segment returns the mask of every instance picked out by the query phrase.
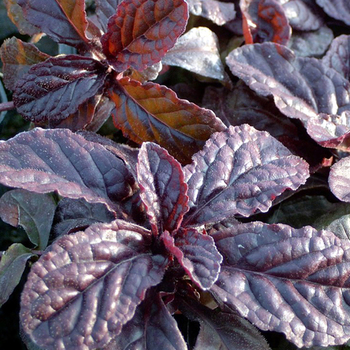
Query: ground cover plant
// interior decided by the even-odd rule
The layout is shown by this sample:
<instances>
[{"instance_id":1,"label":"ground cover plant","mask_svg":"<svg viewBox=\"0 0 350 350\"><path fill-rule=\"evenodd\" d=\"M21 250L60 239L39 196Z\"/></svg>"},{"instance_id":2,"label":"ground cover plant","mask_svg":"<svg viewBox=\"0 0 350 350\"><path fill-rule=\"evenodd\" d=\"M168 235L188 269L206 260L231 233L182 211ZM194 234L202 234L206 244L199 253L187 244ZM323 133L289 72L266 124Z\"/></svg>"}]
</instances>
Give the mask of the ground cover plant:
<instances>
[{"instance_id":1,"label":"ground cover plant","mask_svg":"<svg viewBox=\"0 0 350 350\"><path fill-rule=\"evenodd\" d=\"M23 35L6 39L0 49L4 82L10 99L0 105L0 111L13 110L31 123L26 130L0 142L0 181L1 185L0 216L3 222L22 229L22 239L11 239L9 226L4 226L5 243L0 262L0 307L19 302L19 325L23 348L36 349L283 349L308 348L347 349L350 338L350 254L350 200L349 143L350 121L349 42L350 8L347 1L295 0L243 0L235 2L167 0L80 1L60 0L6 0L8 14ZM67 52L55 55L37 49L44 34Z\"/></svg>"}]
</instances>

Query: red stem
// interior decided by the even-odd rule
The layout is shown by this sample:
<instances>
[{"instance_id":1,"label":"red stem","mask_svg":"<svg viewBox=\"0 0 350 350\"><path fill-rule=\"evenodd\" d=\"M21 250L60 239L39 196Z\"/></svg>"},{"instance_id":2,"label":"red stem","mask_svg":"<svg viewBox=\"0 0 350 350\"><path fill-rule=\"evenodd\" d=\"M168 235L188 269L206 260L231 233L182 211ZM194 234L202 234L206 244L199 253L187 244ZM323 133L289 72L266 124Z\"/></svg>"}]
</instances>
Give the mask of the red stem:
<instances>
[{"instance_id":1,"label":"red stem","mask_svg":"<svg viewBox=\"0 0 350 350\"><path fill-rule=\"evenodd\" d=\"M13 101L9 101L11 102L6 102L0 103L0 112L11 110L16 108L15 107Z\"/></svg>"}]
</instances>

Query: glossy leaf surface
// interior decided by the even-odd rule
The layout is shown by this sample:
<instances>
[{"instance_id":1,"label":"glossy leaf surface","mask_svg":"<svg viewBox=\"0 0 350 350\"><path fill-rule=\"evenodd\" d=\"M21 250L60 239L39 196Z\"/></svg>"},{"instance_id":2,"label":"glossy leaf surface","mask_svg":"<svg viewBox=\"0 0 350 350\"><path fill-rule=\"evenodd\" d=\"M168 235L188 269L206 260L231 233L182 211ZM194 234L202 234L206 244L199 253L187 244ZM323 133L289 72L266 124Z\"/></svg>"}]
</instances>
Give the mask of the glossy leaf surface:
<instances>
[{"instance_id":1,"label":"glossy leaf surface","mask_svg":"<svg viewBox=\"0 0 350 350\"><path fill-rule=\"evenodd\" d=\"M127 78L123 78L117 82L109 94L116 106L116 114L113 116L115 125L123 131L123 134L139 144L146 141L152 141L167 149L169 153L180 161L186 163L190 162L191 156L201 148L212 133L216 131L221 131L225 129L224 124L217 118L213 112L199 107L196 105L185 100L179 99L173 91L163 86L157 84L151 83L142 84Z\"/></svg>"},{"instance_id":2,"label":"glossy leaf surface","mask_svg":"<svg viewBox=\"0 0 350 350\"><path fill-rule=\"evenodd\" d=\"M218 278L220 270L220 265L222 261L222 257L216 248L213 239L208 235L199 232L195 229L190 228L186 229L181 229L176 232L174 237L170 235L168 231L163 232L161 237L167 250L175 256L190 278L194 282L203 290L209 289Z\"/></svg>"},{"instance_id":3,"label":"glossy leaf surface","mask_svg":"<svg viewBox=\"0 0 350 350\"><path fill-rule=\"evenodd\" d=\"M264 96L272 95L276 105L282 113L291 118L296 118L301 120L312 138L324 147L337 147L349 136L345 135L350 131L350 83L334 70L327 67L320 61L313 58L296 58L292 52L285 47L271 43L249 45L233 50L227 58L227 63L232 72L244 81L255 91Z\"/></svg>"},{"instance_id":4,"label":"glossy leaf surface","mask_svg":"<svg viewBox=\"0 0 350 350\"><path fill-rule=\"evenodd\" d=\"M137 168L138 174L138 182L141 189L140 196L147 209L147 214L151 224L153 233L159 235L165 230L172 232L178 229L182 221L183 216L188 210L187 184L184 181L184 177L181 166L168 152L157 145L153 143L143 143L139 152Z\"/></svg>"},{"instance_id":5,"label":"glossy leaf surface","mask_svg":"<svg viewBox=\"0 0 350 350\"><path fill-rule=\"evenodd\" d=\"M243 16L243 30L246 44L258 43L268 41L278 43L283 45L287 43L291 34L291 28L283 8L278 0L240 0L240 6Z\"/></svg>"},{"instance_id":6,"label":"glossy leaf surface","mask_svg":"<svg viewBox=\"0 0 350 350\"><path fill-rule=\"evenodd\" d=\"M342 201L350 202L350 157L345 157L332 166L330 171L329 178L329 185L331 190L336 197Z\"/></svg>"},{"instance_id":7,"label":"glossy leaf surface","mask_svg":"<svg viewBox=\"0 0 350 350\"><path fill-rule=\"evenodd\" d=\"M108 32L101 38L104 53L117 71L123 71L130 67L140 70L144 69L148 66L160 61L167 51L174 46L176 39L184 32L187 22L188 14L187 3L183 0L123 0L117 8L117 13L111 17L108 23Z\"/></svg>"},{"instance_id":8,"label":"glossy leaf surface","mask_svg":"<svg viewBox=\"0 0 350 350\"><path fill-rule=\"evenodd\" d=\"M13 98L16 107L19 113L29 120L35 122L39 122L50 119L54 121L65 119L72 113L76 112L79 106L91 97L97 94L103 85L106 75L106 69L101 63L95 60L76 55L65 55L51 58L34 66L17 82Z\"/></svg>"},{"instance_id":9,"label":"glossy leaf surface","mask_svg":"<svg viewBox=\"0 0 350 350\"><path fill-rule=\"evenodd\" d=\"M335 0L331 1L325 0L316 0L316 2L328 15L332 17L340 20L344 22L348 25L350 25L350 3L346 0Z\"/></svg>"},{"instance_id":10,"label":"glossy leaf surface","mask_svg":"<svg viewBox=\"0 0 350 350\"><path fill-rule=\"evenodd\" d=\"M19 282L21 278L28 260L33 255L30 249L24 247L21 243L16 243L11 245L7 251L3 252L0 262L0 307L6 302Z\"/></svg>"},{"instance_id":11,"label":"glossy leaf surface","mask_svg":"<svg viewBox=\"0 0 350 350\"><path fill-rule=\"evenodd\" d=\"M16 82L30 69L32 65L36 64L45 60L50 57L50 56L38 50L35 45L21 41L21 40L14 37L9 39L5 40L0 50L1 59L3 63L3 71L4 77L3 77L6 88L10 90L14 90Z\"/></svg>"},{"instance_id":12,"label":"glossy leaf surface","mask_svg":"<svg viewBox=\"0 0 350 350\"><path fill-rule=\"evenodd\" d=\"M106 350L114 350L118 349L122 350L145 349L149 350L153 349L172 350L187 350L186 344L178 328L175 320L165 306L159 294L147 295L145 300L139 305L132 320L127 323L122 329L122 333L111 342L106 348Z\"/></svg>"},{"instance_id":13,"label":"glossy leaf surface","mask_svg":"<svg viewBox=\"0 0 350 350\"><path fill-rule=\"evenodd\" d=\"M350 338L349 305L349 258L350 241L341 240L329 231L317 231L309 226L299 229L294 229L286 225L271 225L255 222L236 226L236 227L212 234L219 252L224 256L224 263L218 280L211 290L220 303L236 309L244 317L261 329L283 332L289 340L299 347L324 346L342 344Z\"/></svg>"},{"instance_id":14,"label":"glossy leaf surface","mask_svg":"<svg viewBox=\"0 0 350 350\"><path fill-rule=\"evenodd\" d=\"M66 129L45 130L38 128L29 132L21 133L9 140L0 143L0 182L7 186L22 188L39 193L46 193L56 191L62 196L72 198L83 198L89 202L105 203L111 208L117 208L111 201L119 201L131 195L134 180L121 159L116 157L102 146L96 143L86 141L83 137L75 134Z\"/></svg>"},{"instance_id":15,"label":"glossy leaf surface","mask_svg":"<svg viewBox=\"0 0 350 350\"><path fill-rule=\"evenodd\" d=\"M221 61L219 50L219 44L216 34L206 27L200 27L196 28L193 28L179 38L174 47L168 51L168 52L162 60L163 64L171 65L180 67L201 75L207 77L220 80L224 80L224 67Z\"/></svg>"},{"instance_id":16,"label":"glossy leaf surface","mask_svg":"<svg viewBox=\"0 0 350 350\"><path fill-rule=\"evenodd\" d=\"M50 250L46 252L32 268L21 299L21 323L24 330L36 344L47 349L56 349L60 347L68 350L77 348L94 349L103 347L121 332L122 328L134 315L136 307L144 300L147 289L161 282L166 266L166 259L159 255L152 255L149 249L149 231L126 222L118 220L110 224L95 224L84 232L64 236L53 243Z\"/></svg>"},{"instance_id":17,"label":"glossy leaf surface","mask_svg":"<svg viewBox=\"0 0 350 350\"><path fill-rule=\"evenodd\" d=\"M35 26L39 27L41 31L45 33L53 39L53 40L70 45L77 46L88 43L88 40L85 34L87 27L87 21L85 11L85 0L79 0L72 1L68 0L18 0L18 4L22 7L25 19Z\"/></svg>"},{"instance_id":18,"label":"glossy leaf surface","mask_svg":"<svg viewBox=\"0 0 350 350\"><path fill-rule=\"evenodd\" d=\"M40 250L42 250L46 248L48 242L54 215L56 208L56 204L51 196L31 192L20 189L17 189L6 192L0 199L0 216L3 221L15 227L20 226L24 228L31 242Z\"/></svg>"},{"instance_id":19,"label":"glossy leaf surface","mask_svg":"<svg viewBox=\"0 0 350 350\"><path fill-rule=\"evenodd\" d=\"M210 20L216 24L221 26L225 24L225 23L234 19L236 15L235 8L233 3L229 3L212 0L188 0L189 5L189 9L191 13L197 16L201 16Z\"/></svg>"},{"instance_id":20,"label":"glossy leaf surface","mask_svg":"<svg viewBox=\"0 0 350 350\"><path fill-rule=\"evenodd\" d=\"M277 0L282 6L289 23L294 30L305 31L313 31L318 29L324 24L323 14L316 5L312 1L294 0Z\"/></svg>"},{"instance_id":21,"label":"glossy leaf surface","mask_svg":"<svg viewBox=\"0 0 350 350\"><path fill-rule=\"evenodd\" d=\"M240 350L244 349L255 350L271 350L264 338L253 325L240 316L233 313L219 311L219 308L212 310L190 299L181 299L180 306L180 310L188 317L192 320L200 322L200 329L194 350L218 350Z\"/></svg>"},{"instance_id":22,"label":"glossy leaf surface","mask_svg":"<svg viewBox=\"0 0 350 350\"><path fill-rule=\"evenodd\" d=\"M308 170L308 164L300 158L291 154L289 150L267 133L258 131L249 125L245 124L241 126L231 127L224 132L214 134L207 142L203 149L193 156L193 163L184 167L185 179L188 185L188 191L190 211L185 215L184 224L199 225L206 223L214 223L238 214L248 216L259 210L265 213L271 206L273 200L287 189L296 189L305 182L309 175Z\"/></svg>"}]
</instances>

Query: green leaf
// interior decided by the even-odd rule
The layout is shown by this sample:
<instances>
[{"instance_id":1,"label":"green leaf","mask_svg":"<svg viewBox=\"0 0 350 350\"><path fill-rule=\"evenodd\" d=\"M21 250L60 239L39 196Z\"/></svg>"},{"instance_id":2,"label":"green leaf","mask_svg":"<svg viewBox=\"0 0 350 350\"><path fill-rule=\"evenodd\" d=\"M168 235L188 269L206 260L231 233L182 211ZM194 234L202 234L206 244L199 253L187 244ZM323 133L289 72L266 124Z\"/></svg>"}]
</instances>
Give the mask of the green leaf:
<instances>
[{"instance_id":1,"label":"green leaf","mask_svg":"<svg viewBox=\"0 0 350 350\"><path fill-rule=\"evenodd\" d=\"M27 260L33 255L30 249L24 247L21 243L16 243L11 245L7 251L3 253L0 262L0 307L6 302L19 282L24 271Z\"/></svg>"},{"instance_id":2,"label":"green leaf","mask_svg":"<svg viewBox=\"0 0 350 350\"><path fill-rule=\"evenodd\" d=\"M51 195L36 193L21 189L16 189L5 193L0 200L0 217L7 223L15 227L20 226L24 228L30 240L38 249L42 250L46 248L48 241L56 206L56 204Z\"/></svg>"}]
</instances>

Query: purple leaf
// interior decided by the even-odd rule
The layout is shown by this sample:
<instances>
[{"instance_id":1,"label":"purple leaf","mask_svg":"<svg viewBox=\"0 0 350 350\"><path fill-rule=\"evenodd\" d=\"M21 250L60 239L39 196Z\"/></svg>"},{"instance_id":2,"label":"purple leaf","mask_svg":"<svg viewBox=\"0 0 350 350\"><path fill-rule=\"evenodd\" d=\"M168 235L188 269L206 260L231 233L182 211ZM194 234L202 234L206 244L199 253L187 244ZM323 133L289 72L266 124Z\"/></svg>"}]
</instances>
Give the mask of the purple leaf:
<instances>
[{"instance_id":1,"label":"purple leaf","mask_svg":"<svg viewBox=\"0 0 350 350\"><path fill-rule=\"evenodd\" d=\"M349 98L350 82L346 80L338 73L322 64L322 62L313 58L296 58L290 50L283 46L271 43L248 45L234 50L227 56L227 63L232 72L240 78L255 91L264 96L272 95L276 105L282 113L291 118L296 118L301 120L312 138L324 147L337 147L349 136L345 135L350 131L350 107Z\"/></svg>"},{"instance_id":2,"label":"purple leaf","mask_svg":"<svg viewBox=\"0 0 350 350\"><path fill-rule=\"evenodd\" d=\"M0 262L0 291L1 289L0 298L0 307L6 302L13 291L20 281L26 265L28 259L33 255L31 250L18 243L16 243L11 245L7 251L3 253Z\"/></svg>"},{"instance_id":3,"label":"purple leaf","mask_svg":"<svg viewBox=\"0 0 350 350\"><path fill-rule=\"evenodd\" d=\"M50 196L27 191L21 189L17 189L6 192L0 199L0 216L3 221L15 227L20 226L24 228L31 242L40 250L46 249L56 208L56 204L53 198Z\"/></svg>"},{"instance_id":4,"label":"purple leaf","mask_svg":"<svg viewBox=\"0 0 350 350\"><path fill-rule=\"evenodd\" d=\"M201 75L207 77L220 80L224 80L224 69L219 52L219 43L216 34L206 27L201 27L197 28L193 28L179 38L173 48L169 50L162 60L163 64L171 65L180 67Z\"/></svg>"},{"instance_id":5,"label":"purple leaf","mask_svg":"<svg viewBox=\"0 0 350 350\"><path fill-rule=\"evenodd\" d=\"M278 0L241 0L240 3L243 19L243 26L242 24L246 44L251 44L255 42L261 42L270 41L285 45L288 42L291 35L291 28L290 26L284 10Z\"/></svg>"},{"instance_id":6,"label":"purple leaf","mask_svg":"<svg viewBox=\"0 0 350 350\"><path fill-rule=\"evenodd\" d=\"M55 41L79 47L89 42L89 41L85 34L87 27L87 21L85 11L85 0L79 0L72 1L68 0L17 0L18 4L22 7L25 19L35 26L39 27L41 31L45 33Z\"/></svg>"},{"instance_id":7,"label":"purple leaf","mask_svg":"<svg viewBox=\"0 0 350 350\"><path fill-rule=\"evenodd\" d=\"M150 248L150 232L139 226L117 220L109 224L95 224L83 232L64 236L53 243L50 250L43 254L37 263L33 265L22 295L20 316L23 329L37 345L46 349L63 348L67 350L80 348L89 349L102 348L121 332L122 328L134 315L136 308L145 297L146 290L158 284L162 279L167 263L166 259L159 255L152 255Z\"/></svg>"},{"instance_id":8,"label":"purple leaf","mask_svg":"<svg viewBox=\"0 0 350 350\"><path fill-rule=\"evenodd\" d=\"M329 231L318 231L309 226L299 229L294 229L286 225L270 225L254 222L223 230L212 235L220 252L224 258L220 275L218 280L211 290L218 302L235 309L244 317L261 329L283 332L289 340L299 347L324 346L343 344L350 339L350 304L349 283L350 241L341 240Z\"/></svg>"},{"instance_id":9,"label":"purple leaf","mask_svg":"<svg viewBox=\"0 0 350 350\"><path fill-rule=\"evenodd\" d=\"M333 1L325 0L316 0L316 3L330 16L334 18L342 21L348 25L350 25L350 3L346 0L331 0Z\"/></svg>"},{"instance_id":10,"label":"purple leaf","mask_svg":"<svg viewBox=\"0 0 350 350\"><path fill-rule=\"evenodd\" d=\"M331 190L336 197L342 201L346 202L350 202L350 158L349 156L342 159L336 163L332 166L329 175L329 185Z\"/></svg>"},{"instance_id":11,"label":"purple leaf","mask_svg":"<svg viewBox=\"0 0 350 350\"><path fill-rule=\"evenodd\" d=\"M104 350L132 350L140 349L144 350L148 349L175 350L187 350L186 344L178 328L175 320L171 315L164 304L159 294L151 295L148 294L145 300L140 304L136 310L135 315L123 328L121 334L112 341Z\"/></svg>"},{"instance_id":12,"label":"purple leaf","mask_svg":"<svg viewBox=\"0 0 350 350\"><path fill-rule=\"evenodd\" d=\"M62 198L59 203L55 215L55 224L53 228L54 235L57 237L66 234L83 230L92 224L98 222L103 222L107 223L113 221L115 218L115 214L109 211L105 205L101 203L89 203L81 199Z\"/></svg>"},{"instance_id":13,"label":"purple leaf","mask_svg":"<svg viewBox=\"0 0 350 350\"><path fill-rule=\"evenodd\" d=\"M344 77L345 79L350 80L350 35L341 35L333 40L329 49L326 54L322 59L323 64L329 67L334 69Z\"/></svg>"},{"instance_id":14,"label":"purple leaf","mask_svg":"<svg viewBox=\"0 0 350 350\"><path fill-rule=\"evenodd\" d=\"M180 311L184 313L189 319L200 322L200 329L194 350L240 350L244 349L255 350L271 350L265 339L252 324L234 313L224 312L218 309L212 310L193 300L187 299L188 300L181 299L180 306Z\"/></svg>"},{"instance_id":15,"label":"purple leaf","mask_svg":"<svg viewBox=\"0 0 350 350\"><path fill-rule=\"evenodd\" d=\"M326 51L334 38L332 30L326 26L322 26L317 30L313 31L301 32L294 32L287 46L298 56L308 57L313 56L322 56ZM324 61L322 62L327 66Z\"/></svg>"},{"instance_id":16,"label":"purple leaf","mask_svg":"<svg viewBox=\"0 0 350 350\"><path fill-rule=\"evenodd\" d=\"M39 122L50 119L54 121L65 119L72 113L76 112L79 106L84 102L98 93L104 83L106 75L106 68L99 62L93 59L75 55L65 55L51 58L34 66L17 82L13 98L16 107L19 113L29 120L35 122Z\"/></svg>"},{"instance_id":17,"label":"purple leaf","mask_svg":"<svg viewBox=\"0 0 350 350\"><path fill-rule=\"evenodd\" d=\"M96 6L96 14L104 32L108 31L107 30L108 19L115 14L117 10L117 6L123 1L121 0L95 0Z\"/></svg>"},{"instance_id":18,"label":"purple leaf","mask_svg":"<svg viewBox=\"0 0 350 350\"><path fill-rule=\"evenodd\" d=\"M293 30L306 31L313 31L318 29L322 26L324 22L322 12L316 5L309 1L305 2L304 0L278 0L281 4L288 19L290 25L292 26Z\"/></svg>"},{"instance_id":19,"label":"purple leaf","mask_svg":"<svg viewBox=\"0 0 350 350\"><path fill-rule=\"evenodd\" d=\"M166 230L161 237L168 251L175 256L188 275L201 289L206 290L210 288L217 279L220 271L220 265L222 261L222 257L216 248L213 240L211 236L200 233L195 229L189 228L187 229L181 229L175 233L175 237L171 236Z\"/></svg>"},{"instance_id":20,"label":"purple leaf","mask_svg":"<svg viewBox=\"0 0 350 350\"><path fill-rule=\"evenodd\" d=\"M96 143L87 141L82 137L66 129L60 129L46 130L38 128L31 131L22 133L7 141L0 142L0 183L12 187L17 187L40 193L46 193L56 191L62 196L70 198L84 198L87 202L98 203L105 203L110 208L116 210L119 206L111 201L120 201L132 194L134 179L121 159L116 157L102 146Z\"/></svg>"},{"instance_id":21,"label":"purple leaf","mask_svg":"<svg viewBox=\"0 0 350 350\"><path fill-rule=\"evenodd\" d=\"M166 230L171 232L179 228L184 215L188 210L187 184L184 181L184 177L180 163L170 155L167 151L156 144L147 142L142 145L139 152L137 168L138 176L138 182L141 189L141 198L147 209L147 214L149 217L153 233L157 235Z\"/></svg>"},{"instance_id":22,"label":"purple leaf","mask_svg":"<svg viewBox=\"0 0 350 350\"><path fill-rule=\"evenodd\" d=\"M3 78L6 88L10 90L14 90L16 82L26 73L28 72L32 65L36 64L49 58L50 56L38 50L38 48L33 44L24 42L19 39L14 37L5 40L0 49L1 59L3 63Z\"/></svg>"},{"instance_id":23,"label":"purple leaf","mask_svg":"<svg viewBox=\"0 0 350 350\"><path fill-rule=\"evenodd\" d=\"M249 125L245 124L241 126L231 127L223 132L213 134L202 150L193 156L193 163L184 167L185 179L188 185L188 191L190 211L185 215L184 224L191 225L200 225L206 223L215 223L237 214L245 216L249 216L257 210L265 212L271 207L273 199L288 189L296 190L301 184L304 184L309 175L307 163L300 158L291 154L289 150L266 132L258 131Z\"/></svg>"},{"instance_id":24,"label":"purple leaf","mask_svg":"<svg viewBox=\"0 0 350 350\"><path fill-rule=\"evenodd\" d=\"M236 15L235 8L233 3L228 3L222 2L215 0L188 0L189 5L189 9L192 14L197 16L201 16L210 20L216 24L220 26L225 24L225 23L234 19Z\"/></svg>"},{"instance_id":25,"label":"purple leaf","mask_svg":"<svg viewBox=\"0 0 350 350\"><path fill-rule=\"evenodd\" d=\"M150 65L159 62L169 49L174 46L176 40L184 31L187 23L188 15L188 8L186 0L123 0L119 5L116 13L108 20L108 29L101 39L104 53L115 70L121 72L131 67L137 70L141 71L145 69Z\"/></svg>"}]
</instances>

